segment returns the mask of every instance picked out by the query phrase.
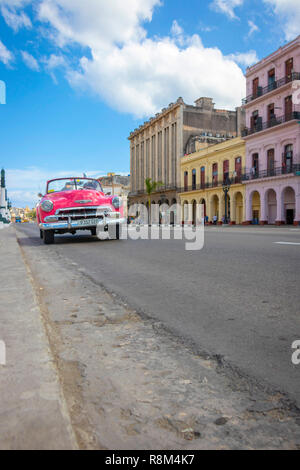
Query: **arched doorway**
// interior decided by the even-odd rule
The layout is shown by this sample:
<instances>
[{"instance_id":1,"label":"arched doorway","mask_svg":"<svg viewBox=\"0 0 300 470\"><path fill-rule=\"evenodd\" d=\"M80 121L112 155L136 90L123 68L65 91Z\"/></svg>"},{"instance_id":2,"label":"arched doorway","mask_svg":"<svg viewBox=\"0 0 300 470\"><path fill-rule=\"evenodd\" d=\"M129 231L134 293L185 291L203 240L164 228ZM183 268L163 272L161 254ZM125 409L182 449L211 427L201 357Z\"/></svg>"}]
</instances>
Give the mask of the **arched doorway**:
<instances>
[{"instance_id":1,"label":"arched doorway","mask_svg":"<svg viewBox=\"0 0 300 470\"><path fill-rule=\"evenodd\" d=\"M267 191L266 198L267 214L267 218L268 224L274 225L276 221L277 215L277 198L275 190L271 189Z\"/></svg>"},{"instance_id":2,"label":"arched doorway","mask_svg":"<svg viewBox=\"0 0 300 470\"><path fill-rule=\"evenodd\" d=\"M285 221L287 225L293 225L295 219L296 201L295 192L293 188L292 187L288 187L284 190L283 195L283 201L284 207Z\"/></svg>"},{"instance_id":3,"label":"arched doorway","mask_svg":"<svg viewBox=\"0 0 300 470\"><path fill-rule=\"evenodd\" d=\"M173 199L171 204L170 213L170 223L171 225L175 225L175 222L177 218L177 210L176 212L177 206L176 208L177 200L175 199Z\"/></svg>"},{"instance_id":4,"label":"arched doorway","mask_svg":"<svg viewBox=\"0 0 300 470\"><path fill-rule=\"evenodd\" d=\"M184 201L182 206L183 206L182 212L183 220L183 224L188 224L189 220L189 205L188 201Z\"/></svg>"},{"instance_id":5,"label":"arched doorway","mask_svg":"<svg viewBox=\"0 0 300 470\"><path fill-rule=\"evenodd\" d=\"M206 200L204 198L200 200L200 204L203 205L203 215L205 219L207 215Z\"/></svg>"},{"instance_id":6,"label":"arched doorway","mask_svg":"<svg viewBox=\"0 0 300 470\"><path fill-rule=\"evenodd\" d=\"M212 222L216 222L219 218L219 198L217 195L213 195L211 199L211 212Z\"/></svg>"},{"instance_id":7,"label":"arched doorway","mask_svg":"<svg viewBox=\"0 0 300 470\"><path fill-rule=\"evenodd\" d=\"M259 224L260 220L261 212L261 208L260 195L258 191L254 191L254 192L252 196L252 223L255 225Z\"/></svg>"}]
</instances>

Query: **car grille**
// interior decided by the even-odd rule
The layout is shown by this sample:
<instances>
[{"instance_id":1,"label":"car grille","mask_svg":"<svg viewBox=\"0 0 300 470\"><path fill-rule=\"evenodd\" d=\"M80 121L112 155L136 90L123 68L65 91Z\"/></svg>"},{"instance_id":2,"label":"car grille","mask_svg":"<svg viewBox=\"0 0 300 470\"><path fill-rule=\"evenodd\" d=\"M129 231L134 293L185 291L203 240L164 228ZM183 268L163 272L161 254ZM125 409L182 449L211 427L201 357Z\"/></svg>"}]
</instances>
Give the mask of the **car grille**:
<instances>
[{"instance_id":1,"label":"car grille","mask_svg":"<svg viewBox=\"0 0 300 470\"><path fill-rule=\"evenodd\" d=\"M111 211L110 207L99 206L101 207L85 207L71 208L61 209L57 210L55 216L60 220L64 220L68 221L69 219L73 220L84 219L100 218Z\"/></svg>"}]
</instances>

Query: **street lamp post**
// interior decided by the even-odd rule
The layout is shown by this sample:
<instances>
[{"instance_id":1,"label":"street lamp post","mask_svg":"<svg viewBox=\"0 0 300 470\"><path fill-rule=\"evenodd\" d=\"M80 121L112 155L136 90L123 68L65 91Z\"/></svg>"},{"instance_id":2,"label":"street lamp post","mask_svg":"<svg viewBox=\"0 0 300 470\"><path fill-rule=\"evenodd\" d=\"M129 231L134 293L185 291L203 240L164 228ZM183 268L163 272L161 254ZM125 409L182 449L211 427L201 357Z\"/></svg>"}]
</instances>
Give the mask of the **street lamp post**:
<instances>
[{"instance_id":1,"label":"street lamp post","mask_svg":"<svg viewBox=\"0 0 300 470\"><path fill-rule=\"evenodd\" d=\"M227 226L228 222L228 195L231 185L231 181L229 177L227 176L225 181L223 183L223 189L225 196L225 218L224 222Z\"/></svg>"}]
</instances>

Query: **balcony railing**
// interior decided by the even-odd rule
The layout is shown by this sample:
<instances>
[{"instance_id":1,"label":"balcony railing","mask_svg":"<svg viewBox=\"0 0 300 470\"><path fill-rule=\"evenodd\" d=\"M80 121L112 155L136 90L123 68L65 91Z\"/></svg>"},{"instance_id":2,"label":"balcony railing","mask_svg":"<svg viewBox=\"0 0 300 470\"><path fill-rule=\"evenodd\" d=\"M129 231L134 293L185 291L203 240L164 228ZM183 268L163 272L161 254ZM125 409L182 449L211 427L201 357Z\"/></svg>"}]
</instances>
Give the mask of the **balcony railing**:
<instances>
[{"instance_id":1,"label":"balcony railing","mask_svg":"<svg viewBox=\"0 0 300 470\"><path fill-rule=\"evenodd\" d=\"M293 174L294 175L300 176L300 164L286 164L288 165L283 165L279 167L257 171L253 169L243 174L243 181L255 180L258 179L278 176L285 175Z\"/></svg>"},{"instance_id":2,"label":"balcony railing","mask_svg":"<svg viewBox=\"0 0 300 470\"><path fill-rule=\"evenodd\" d=\"M180 189L179 190L180 193L199 191L216 187L221 187L227 180L228 182L228 178L221 178L223 179L217 178L219 179L207 181L202 183L200 182L189 186L185 186ZM231 174L229 178L231 185L236 184L240 184L244 181L245 177L245 172L244 172L237 175L234 173Z\"/></svg>"},{"instance_id":3,"label":"balcony railing","mask_svg":"<svg viewBox=\"0 0 300 470\"><path fill-rule=\"evenodd\" d=\"M279 125L293 120L299 120L300 122L300 108L299 106L295 106L292 112L279 117L276 116L272 117L269 121L263 122L259 120L256 125L250 128L246 128L242 130L242 137L245 137L262 131Z\"/></svg>"},{"instance_id":4,"label":"balcony railing","mask_svg":"<svg viewBox=\"0 0 300 470\"><path fill-rule=\"evenodd\" d=\"M245 105L254 100L276 89L280 88L288 83L289 83L296 80L300 80L300 73L294 72L289 75L272 83L271 83L265 87L258 87L256 93L253 93L242 100L243 105Z\"/></svg>"}]
</instances>

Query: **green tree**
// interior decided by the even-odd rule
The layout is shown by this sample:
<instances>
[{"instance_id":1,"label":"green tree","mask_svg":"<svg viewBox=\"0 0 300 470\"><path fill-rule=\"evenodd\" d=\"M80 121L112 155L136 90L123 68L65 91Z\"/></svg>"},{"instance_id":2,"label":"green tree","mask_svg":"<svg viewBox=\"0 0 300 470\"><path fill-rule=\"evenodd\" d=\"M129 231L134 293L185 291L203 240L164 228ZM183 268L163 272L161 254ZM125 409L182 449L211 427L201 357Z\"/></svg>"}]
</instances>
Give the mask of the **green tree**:
<instances>
[{"instance_id":1,"label":"green tree","mask_svg":"<svg viewBox=\"0 0 300 470\"><path fill-rule=\"evenodd\" d=\"M36 209L32 209L31 211L27 213L27 217L30 219L35 220L36 218Z\"/></svg>"},{"instance_id":2,"label":"green tree","mask_svg":"<svg viewBox=\"0 0 300 470\"><path fill-rule=\"evenodd\" d=\"M151 220L151 195L160 187L164 185L164 183L162 182L158 182L154 181L153 182L151 178L146 178L145 181L146 188L146 192L148 196L148 222L150 226Z\"/></svg>"}]
</instances>

